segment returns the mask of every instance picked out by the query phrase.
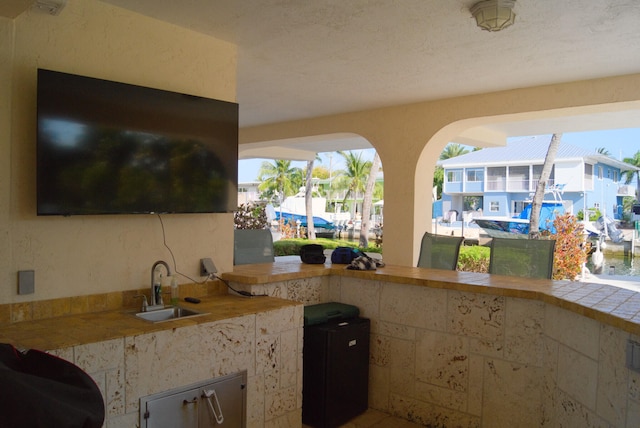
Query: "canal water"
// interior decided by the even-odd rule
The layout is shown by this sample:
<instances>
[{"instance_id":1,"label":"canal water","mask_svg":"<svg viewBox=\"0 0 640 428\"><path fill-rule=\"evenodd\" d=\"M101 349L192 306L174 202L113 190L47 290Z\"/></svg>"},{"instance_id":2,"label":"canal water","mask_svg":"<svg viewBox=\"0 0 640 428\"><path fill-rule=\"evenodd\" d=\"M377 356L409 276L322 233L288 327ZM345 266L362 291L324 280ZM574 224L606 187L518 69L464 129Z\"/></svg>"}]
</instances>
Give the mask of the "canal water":
<instances>
[{"instance_id":1,"label":"canal water","mask_svg":"<svg viewBox=\"0 0 640 428\"><path fill-rule=\"evenodd\" d=\"M602 274L628 276L637 277L638 281L640 281L640 256L637 255L635 258L620 256L614 256L606 254L604 258L604 265L602 270ZM590 260L586 265L590 272L594 273L594 267Z\"/></svg>"}]
</instances>

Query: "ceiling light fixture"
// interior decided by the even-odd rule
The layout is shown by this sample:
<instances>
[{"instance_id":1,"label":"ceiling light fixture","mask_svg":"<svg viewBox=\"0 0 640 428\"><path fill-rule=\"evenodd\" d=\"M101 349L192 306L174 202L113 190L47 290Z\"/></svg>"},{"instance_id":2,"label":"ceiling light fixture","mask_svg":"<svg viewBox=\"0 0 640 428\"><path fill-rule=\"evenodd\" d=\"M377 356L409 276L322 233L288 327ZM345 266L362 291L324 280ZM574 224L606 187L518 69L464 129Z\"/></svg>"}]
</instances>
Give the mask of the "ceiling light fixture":
<instances>
[{"instance_id":1,"label":"ceiling light fixture","mask_svg":"<svg viewBox=\"0 0 640 428\"><path fill-rule=\"evenodd\" d=\"M475 19L478 26L484 30L494 32L499 31L510 26L514 23L516 15L513 10L515 0L485 0L474 4L469 10Z\"/></svg>"}]
</instances>

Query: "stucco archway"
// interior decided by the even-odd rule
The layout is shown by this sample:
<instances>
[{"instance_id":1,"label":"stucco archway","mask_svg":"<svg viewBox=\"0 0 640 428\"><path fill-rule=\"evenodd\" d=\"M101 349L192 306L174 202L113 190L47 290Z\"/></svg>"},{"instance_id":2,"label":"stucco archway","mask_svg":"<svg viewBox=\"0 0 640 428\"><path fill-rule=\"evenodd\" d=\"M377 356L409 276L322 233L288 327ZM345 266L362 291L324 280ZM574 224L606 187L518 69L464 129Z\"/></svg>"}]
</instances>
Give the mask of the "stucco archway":
<instances>
[{"instance_id":1,"label":"stucco archway","mask_svg":"<svg viewBox=\"0 0 640 428\"><path fill-rule=\"evenodd\" d=\"M245 144L263 141L340 133L349 133L362 136L376 148L384 165L385 177L385 203L384 258L388 264L415 266L419 249L419 238L426 229L425 220L431 218L431 190L435 165L443 147L450 141L474 146L487 147L505 144L507 137L517 136L638 126L637 119L640 113L640 74L528 88L412 104L240 129L240 144Z\"/></svg>"},{"instance_id":2,"label":"stucco archway","mask_svg":"<svg viewBox=\"0 0 640 428\"><path fill-rule=\"evenodd\" d=\"M444 147L451 141L478 147L487 147L506 144L506 138L510 136L540 135L561 132L577 132L587 130L610 129L640 126L637 113L640 108L640 101L603 104L526 112L496 116L479 117L457 121L445 126L434 134L426 143L417 161L414 182L415 189L413 239L413 265L417 263L421 238L425 231L432 231L432 203L431 192L436 163Z\"/></svg>"}]
</instances>

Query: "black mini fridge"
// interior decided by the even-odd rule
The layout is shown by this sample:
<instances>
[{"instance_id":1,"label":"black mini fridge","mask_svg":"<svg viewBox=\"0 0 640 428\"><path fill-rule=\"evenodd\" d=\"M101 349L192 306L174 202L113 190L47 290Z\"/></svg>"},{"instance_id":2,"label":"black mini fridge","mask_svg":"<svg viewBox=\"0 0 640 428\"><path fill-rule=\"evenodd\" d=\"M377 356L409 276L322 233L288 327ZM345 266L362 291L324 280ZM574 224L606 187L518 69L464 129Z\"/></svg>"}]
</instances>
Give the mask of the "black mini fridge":
<instances>
[{"instance_id":1,"label":"black mini fridge","mask_svg":"<svg viewBox=\"0 0 640 428\"><path fill-rule=\"evenodd\" d=\"M327 303L305 307L304 347L303 355L303 424L318 428L328 428L340 426L368 409L368 389L370 320L357 317L359 311L356 307L337 303Z\"/></svg>"}]
</instances>

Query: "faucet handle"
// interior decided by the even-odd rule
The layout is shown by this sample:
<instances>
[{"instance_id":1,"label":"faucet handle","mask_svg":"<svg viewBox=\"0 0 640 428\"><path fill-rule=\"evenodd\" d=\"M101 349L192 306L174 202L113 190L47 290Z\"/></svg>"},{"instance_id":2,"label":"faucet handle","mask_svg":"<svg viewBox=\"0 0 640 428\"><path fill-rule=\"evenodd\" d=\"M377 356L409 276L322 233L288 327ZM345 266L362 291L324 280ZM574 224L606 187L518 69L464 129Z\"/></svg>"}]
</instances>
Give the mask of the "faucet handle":
<instances>
[{"instance_id":1,"label":"faucet handle","mask_svg":"<svg viewBox=\"0 0 640 428\"><path fill-rule=\"evenodd\" d=\"M135 295L134 297L138 298L140 297L143 299L142 304L141 312L146 312L148 308L148 303L146 295L140 294L142 295Z\"/></svg>"}]
</instances>

